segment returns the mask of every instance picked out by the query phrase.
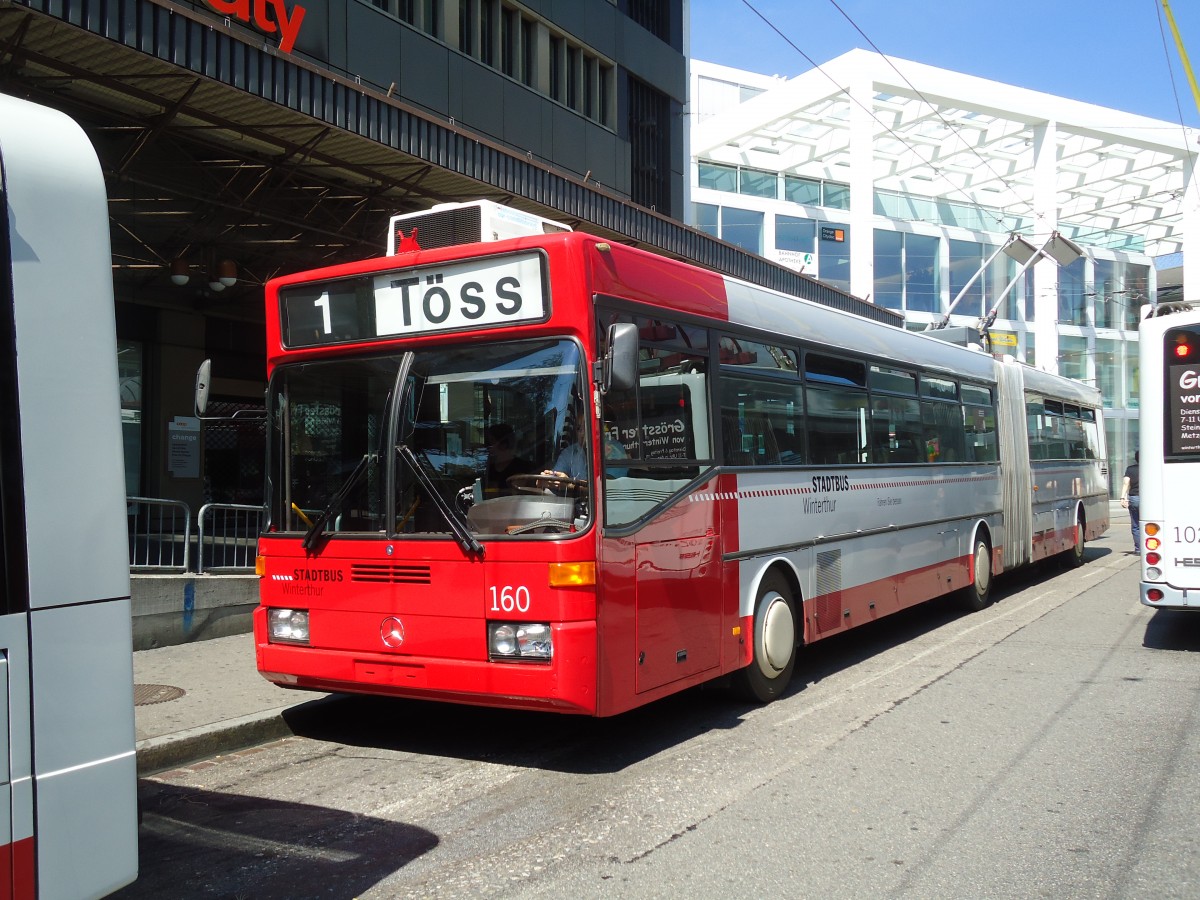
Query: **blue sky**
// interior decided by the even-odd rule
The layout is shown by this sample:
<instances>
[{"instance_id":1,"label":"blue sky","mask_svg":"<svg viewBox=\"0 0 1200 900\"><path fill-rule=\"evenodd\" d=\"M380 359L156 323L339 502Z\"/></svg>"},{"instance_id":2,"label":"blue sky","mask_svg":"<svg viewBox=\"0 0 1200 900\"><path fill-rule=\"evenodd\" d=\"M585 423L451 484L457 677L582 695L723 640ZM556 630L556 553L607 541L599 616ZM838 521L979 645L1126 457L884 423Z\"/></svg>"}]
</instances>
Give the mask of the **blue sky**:
<instances>
[{"instance_id":1,"label":"blue sky","mask_svg":"<svg viewBox=\"0 0 1200 900\"><path fill-rule=\"evenodd\" d=\"M818 65L854 48L872 49L871 42L884 54L1111 108L1200 127L1200 113L1159 0L1006 0L1000 3L975 0L837 0L837 7L832 0L750 0L751 4ZM812 66L741 0L692 0L692 55L697 59L770 75L796 76ZM1200 79L1200 1L1168 0L1195 75Z\"/></svg>"}]
</instances>

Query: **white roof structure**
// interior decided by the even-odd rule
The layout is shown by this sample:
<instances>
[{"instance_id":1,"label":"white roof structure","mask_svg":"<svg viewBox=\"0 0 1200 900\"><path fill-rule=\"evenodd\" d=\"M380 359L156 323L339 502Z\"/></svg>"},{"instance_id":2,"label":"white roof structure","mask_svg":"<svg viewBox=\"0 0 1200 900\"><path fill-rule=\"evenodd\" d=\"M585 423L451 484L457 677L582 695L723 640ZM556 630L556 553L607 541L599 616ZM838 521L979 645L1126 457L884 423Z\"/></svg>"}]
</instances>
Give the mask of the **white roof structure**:
<instances>
[{"instance_id":1,"label":"white roof structure","mask_svg":"<svg viewBox=\"0 0 1200 900\"><path fill-rule=\"evenodd\" d=\"M699 108L691 146L692 157L850 183L851 197L867 177L874 191L891 191L979 207L994 215L995 232L1021 230L1033 234L1059 230L1080 243L1117 248L1130 246L1131 235L1140 251L1151 257L1183 252L1189 230L1197 250L1190 255L1200 269L1200 227L1185 228L1185 221L1200 226L1200 187L1194 179L1200 134L1196 129L856 49L788 80L758 77L763 93L711 116ZM725 72L742 76L738 84L753 85L742 73L695 61L694 73L720 80ZM854 142L851 135L863 135L870 140Z\"/></svg>"}]
</instances>

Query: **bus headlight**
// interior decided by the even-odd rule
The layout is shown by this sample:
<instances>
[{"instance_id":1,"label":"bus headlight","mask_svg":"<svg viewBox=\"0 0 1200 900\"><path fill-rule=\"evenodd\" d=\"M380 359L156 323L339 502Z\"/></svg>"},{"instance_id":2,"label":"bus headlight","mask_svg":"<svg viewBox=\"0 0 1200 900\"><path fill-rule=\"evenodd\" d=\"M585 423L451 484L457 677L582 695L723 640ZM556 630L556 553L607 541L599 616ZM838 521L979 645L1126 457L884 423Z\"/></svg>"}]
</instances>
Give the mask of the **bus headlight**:
<instances>
[{"instance_id":1,"label":"bus headlight","mask_svg":"<svg viewBox=\"0 0 1200 900\"><path fill-rule=\"evenodd\" d=\"M309 644L310 640L309 629L309 610L284 608L267 608L269 642Z\"/></svg>"},{"instance_id":2,"label":"bus headlight","mask_svg":"<svg viewBox=\"0 0 1200 900\"><path fill-rule=\"evenodd\" d=\"M546 623L488 623L489 657L494 660L524 660L549 661L553 654L553 640L550 625Z\"/></svg>"}]
</instances>

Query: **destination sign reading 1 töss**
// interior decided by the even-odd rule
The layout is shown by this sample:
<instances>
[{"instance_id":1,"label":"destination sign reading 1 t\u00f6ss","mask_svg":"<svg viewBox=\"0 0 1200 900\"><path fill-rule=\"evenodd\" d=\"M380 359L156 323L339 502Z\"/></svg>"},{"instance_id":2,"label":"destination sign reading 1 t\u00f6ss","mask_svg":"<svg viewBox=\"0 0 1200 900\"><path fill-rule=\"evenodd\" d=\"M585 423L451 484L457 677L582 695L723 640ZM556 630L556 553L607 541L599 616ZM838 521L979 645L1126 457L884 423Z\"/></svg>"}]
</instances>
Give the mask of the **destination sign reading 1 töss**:
<instances>
[{"instance_id":1,"label":"destination sign reading 1 t\u00f6ss","mask_svg":"<svg viewBox=\"0 0 1200 900\"><path fill-rule=\"evenodd\" d=\"M548 309L545 288L544 257L537 252L395 271L280 289L280 312L284 344L292 348L499 326L545 319Z\"/></svg>"}]
</instances>

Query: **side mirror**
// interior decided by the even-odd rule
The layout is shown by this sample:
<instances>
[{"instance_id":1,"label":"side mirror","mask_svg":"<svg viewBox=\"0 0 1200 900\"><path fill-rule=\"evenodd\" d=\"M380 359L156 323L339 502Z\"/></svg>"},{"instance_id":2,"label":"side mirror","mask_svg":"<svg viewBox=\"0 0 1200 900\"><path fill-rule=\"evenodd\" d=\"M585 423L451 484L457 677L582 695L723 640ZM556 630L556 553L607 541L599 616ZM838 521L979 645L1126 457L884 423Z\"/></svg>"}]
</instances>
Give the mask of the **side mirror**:
<instances>
[{"instance_id":1,"label":"side mirror","mask_svg":"<svg viewBox=\"0 0 1200 900\"><path fill-rule=\"evenodd\" d=\"M200 365L196 373L194 408L196 418L202 418L206 412L207 406L209 389L211 381L211 359L205 359Z\"/></svg>"},{"instance_id":2,"label":"side mirror","mask_svg":"<svg viewBox=\"0 0 1200 900\"><path fill-rule=\"evenodd\" d=\"M631 323L614 323L608 328L606 356L604 360L602 392L607 393L610 389L629 390L636 385L638 377L638 327Z\"/></svg>"},{"instance_id":3,"label":"side mirror","mask_svg":"<svg viewBox=\"0 0 1200 900\"><path fill-rule=\"evenodd\" d=\"M207 406L211 381L211 359L205 359L198 368L195 381L194 406L194 415L204 421L261 420L266 420L266 408L239 408L231 415L206 416Z\"/></svg>"}]
</instances>

